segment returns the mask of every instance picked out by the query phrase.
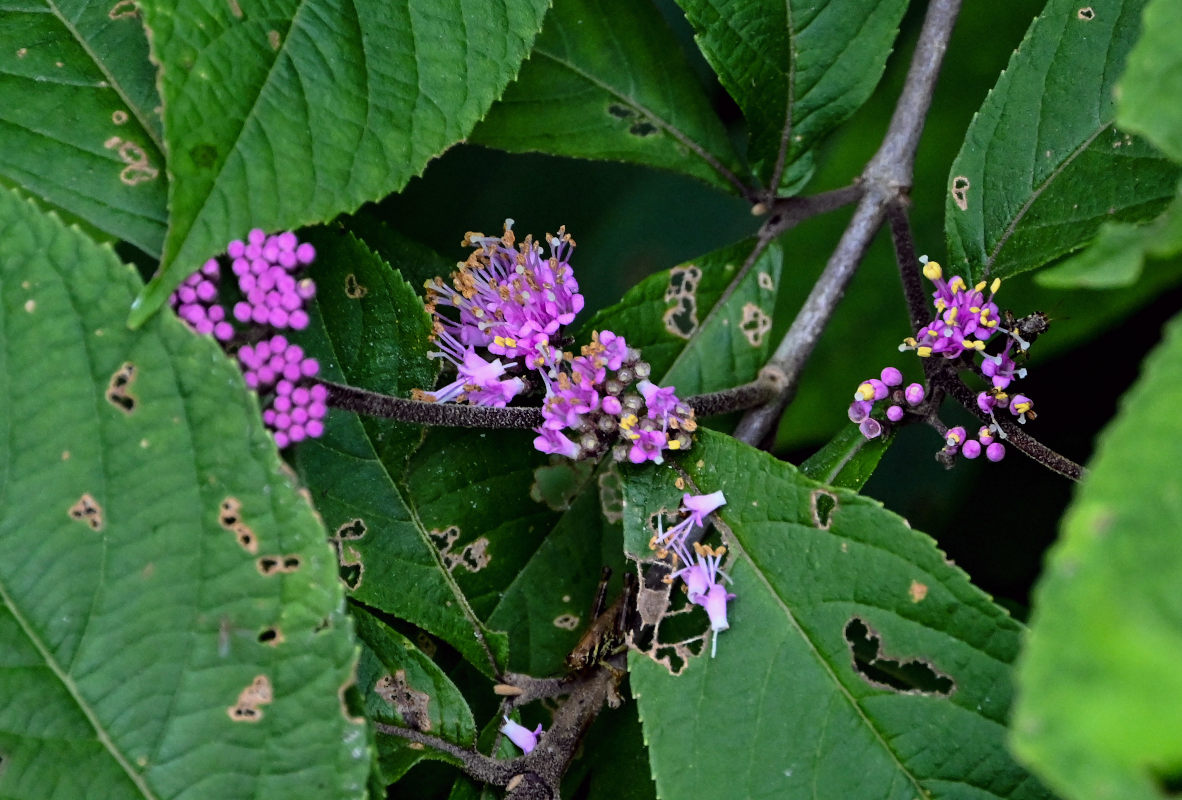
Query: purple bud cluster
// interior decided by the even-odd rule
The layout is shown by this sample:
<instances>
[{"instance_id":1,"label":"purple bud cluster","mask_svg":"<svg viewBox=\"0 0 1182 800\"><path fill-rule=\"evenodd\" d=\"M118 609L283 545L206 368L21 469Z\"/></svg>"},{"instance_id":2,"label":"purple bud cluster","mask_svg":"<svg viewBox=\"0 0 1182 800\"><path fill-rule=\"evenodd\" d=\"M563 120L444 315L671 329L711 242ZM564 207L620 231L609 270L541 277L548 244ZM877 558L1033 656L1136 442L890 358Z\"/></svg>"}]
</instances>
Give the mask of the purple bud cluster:
<instances>
[{"instance_id":1,"label":"purple bud cluster","mask_svg":"<svg viewBox=\"0 0 1182 800\"><path fill-rule=\"evenodd\" d=\"M548 386L549 390L542 407L543 425L536 429L535 448L545 453L558 453L574 459L600 457L611 446L614 460L639 464L647 461L662 464L664 450L688 450L697 426L693 410L679 400L671 387L662 388L647 380L652 369L635 348L629 348L623 338L607 330L592 333L592 343L582 348L582 355L569 359L570 372L562 371Z\"/></svg>"},{"instance_id":2,"label":"purple bud cluster","mask_svg":"<svg viewBox=\"0 0 1182 800\"><path fill-rule=\"evenodd\" d=\"M259 395L263 410L263 420L280 448L323 434L326 414L327 387L313 381L320 369L317 360L306 356L302 348L275 331L288 329L297 331L306 328L310 320L304 306L315 294L314 282L300 273L316 258L312 244L300 242L292 231L270 236L260 229L251 229L246 240L233 240L227 247L231 271L236 277L236 297L222 298L220 261L211 258L170 296L170 303L180 317L197 333L213 335L227 351L234 354L244 374L245 383Z\"/></svg>"},{"instance_id":3,"label":"purple bud cluster","mask_svg":"<svg viewBox=\"0 0 1182 800\"><path fill-rule=\"evenodd\" d=\"M663 530L663 522L658 518L658 532L648 544L661 558L672 557L674 567L679 567L666 579L670 582L680 578L683 582L690 602L703 607L707 613L713 633L712 657L716 654L717 634L729 628L726 604L736 596L727 591L720 579L730 582L730 578L719 568L726 551L725 546L711 547L696 541L692 543L692 554L689 539L695 526L706 527L706 517L726 503L723 492L719 490L707 495L684 494L681 510L687 517L668 530Z\"/></svg>"},{"instance_id":4,"label":"purple bud cluster","mask_svg":"<svg viewBox=\"0 0 1182 800\"><path fill-rule=\"evenodd\" d=\"M1031 399L1025 395L1008 393L1012 382L1026 377L1027 369L1018 366L1015 355L1025 356L1030 344L1021 335L1022 322L1015 323L1007 313L1004 326L999 310L993 299L1001 284L1000 278L988 284L983 281L970 288L960 275L945 280L941 265L922 256L923 273L937 288L932 294L936 316L899 347L900 351L914 350L922 359L940 355L978 373L992 386L977 395L977 408L990 419L991 425L982 428L977 439L968 439L964 427L954 427L947 432L945 446L936 456L949 466L957 454L973 460L983 453L988 460L996 462L1004 458L1005 446L993 437L1005 439L1005 435L995 416L997 409L1010 412L1021 424L1036 417ZM904 403L913 407L923 402L924 390L920 384L912 384L902 391L893 388L903 381L899 370L889 367L882 371L880 380L870 379L859 386L848 415L868 440L882 435L884 424L870 415L877 401L891 398L885 415L888 423L898 423L906 414ZM999 352L985 353L987 341L999 331L1008 337ZM1032 315L1039 318L1031 337L1046 329L1046 315Z\"/></svg>"},{"instance_id":5,"label":"purple bud cluster","mask_svg":"<svg viewBox=\"0 0 1182 800\"><path fill-rule=\"evenodd\" d=\"M1005 448L1003 444L995 440L991 426L983 426L978 430L976 439L968 439L966 429L962 426L956 426L948 430L945 435L945 446L938 455L940 460L950 464L957 453L968 459L976 459L983 453L990 462L999 462L1005 457Z\"/></svg>"},{"instance_id":6,"label":"purple bud cluster","mask_svg":"<svg viewBox=\"0 0 1182 800\"><path fill-rule=\"evenodd\" d=\"M868 439L876 438L884 433L884 425L879 421L870 415L878 401L887 401L886 417L889 422L896 423L904 418L907 406L913 408L923 403L926 393L922 384L913 383L902 389L903 378L901 372L892 366L882 369L879 379L869 379L860 384L848 412L849 419L859 426L861 433Z\"/></svg>"},{"instance_id":7,"label":"purple bud cluster","mask_svg":"<svg viewBox=\"0 0 1182 800\"><path fill-rule=\"evenodd\" d=\"M451 275L451 286L438 277L426 282L426 305L434 320L433 338L440 349L430 354L453 365L456 379L430 392L415 390L414 398L430 402L466 402L476 405L502 407L532 390L544 390L542 426L536 428L535 448L577 459L600 457L610 448L618 461L661 463L663 451L689 448L696 425L692 410L677 398L672 388L661 388L648 381L651 370L636 350L611 331L597 331L578 357L562 349L569 341L562 331L585 305L569 262L575 243L562 227L556 236L547 236L549 256L530 235L518 245L509 219L500 238L469 232L462 243L474 251Z\"/></svg>"}]
</instances>

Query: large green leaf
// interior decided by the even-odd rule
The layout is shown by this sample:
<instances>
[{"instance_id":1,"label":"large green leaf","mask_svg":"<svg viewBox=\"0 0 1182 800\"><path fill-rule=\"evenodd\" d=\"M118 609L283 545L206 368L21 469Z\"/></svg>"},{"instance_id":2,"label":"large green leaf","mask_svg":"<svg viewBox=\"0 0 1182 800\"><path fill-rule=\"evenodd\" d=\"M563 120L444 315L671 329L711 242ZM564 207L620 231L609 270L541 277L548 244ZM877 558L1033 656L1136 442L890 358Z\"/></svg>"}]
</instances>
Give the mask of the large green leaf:
<instances>
[{"instance_id":1,"label":"large green leaf","mask_svg":"<svg viewBox=\"0 0 1182 800\"><path fill-rule=\"evenodd\" d=\"M166 226L166 182L153 70L148 60L148 47L133 1L107 5L77 1L20 0L0 10L0 52L5 53L5 66L0 72L0 95L6 99L0 109L0 182L10 183L102 231L131 242L150 254L160 254Z\"/></svg>"},{"instance_id":2,"label":"large green leaf","mask_svg":"<svg viewBox=\"0 0 1182 800\"><path fill-rule=\"evenodd\" d=\"M1182 16L1175 5L1164 0L1146 4L1141 36L1129 54L1127 68L1117 87L1117 123L1125 130L1140 134L1177 162L1182 162L1182 107L1174 101L1182 91L1182 55L1176 45L1182 34ZM1182 203L1176 198L1164 214L1150 225L1138 226L1126 223L1105 223L1100 228L1093 246L1065 263L1039 274L1039 281L1045 285L1059 287L1082 286L1101 288L1129 285L1138 279L1145 259L1172 255L1182 249Z\"/></svg>"},{"instance_id":3,"label":"large green leaf","mask_svg":"<svg viewBox=\"0 0 1182 800\"><path fill-rule=\"evenodd\" d=\"M683 172L734 192L720 170L738 173L737 158L724 130L662 17L648 0L620 4L597 0L559 0L546 20L542 34L518 78L469 137L469 141L516 152L537 151L570 156L626 161Z\"/></svg>"},{"instance_id":4,"label":"large green leaf","mask_svg":"<svg viewBox=\"0 0 1182 800\"><path fill-rule=\"evenodd\" d=\"M1030 798L1048 795L1006 755L1003 744L1011 692L1009 666L1018 649L1021 627L945 559L932 540L872 500L805 479L792 466L720 434L705 430L681 464L697 492L724 491L728 502L720 511L731 584L730 629L718 635L716 656L690 656L680 675L642 653L630 653L630 668L659 795L667 797L721 797ZM651 514L677 506L683 478L673 469L630 470L626 476L625 539L646 556ZM705 614L694 608L699 637L707 627ZM658 656L669 643L658 627ZM683 644L682 657L696 647Z\"/></svg>"},{"instance_id":5,"label":"large green leaf","mask_svg":"<svg viewBox=\"0 0 1182 800\"><path fill-rule=\"evenodd\" d=\"M1173 796L1182 778L1182 715L1177 704L1182 691L1182 597L1177 590L1182 564L1182 475L1176 468L1182 457L1182 421L1177 412L1177 399L1182 390L1182 317L1169 324L1164 342L1146 360L1142 377L1123 400L1119 417L1102 433L1095 459L1064 520L1061 541L1054 547L1035 595L1029 639L1019 669L1020 701L1016 709L1013 741L1018 754L1068 798L1115 798L1134 800Z\"/></svg>"},{"instance_id":6,"label":"large green leaf","mask_svg":"<svg viewBox=\"0 0 1182 800\"><path fill-rule=\"evenodd\" d=\"M677 0L697 32L696 41L722 83L743 110L750 130L748 157L753 169L766 183L773 179L777 161L783 159L783 174L776 189L790 194L798 191L812 174L815 149L824 136L850 117L865 102L880 79L906 5L906 0L755 0Z\"/></svg>"},{"instance_id":7,"label":"large green leaf","mask_svg":"<svg viewBox=\"0 0 1182 800\"><path fill-rule=\"evenodd\" d=\"M1123 129L1143 135L1176 162L1182 162L1182 107L1175 101L1182 92L1182 56L1177 45L1182 33L1182 17L1176 4L1166 0L1150 0L1145 7L1142 34L1130 53L1125 73L1121 79L1118 92L1117 121Z\"/></svg>"},{"instance_id":8,"label":"large green leaf","mask_svg":"<svg viewBox=\"0 0 1182 800\"><path fill-rule=\"evenodd\" d=\"M323 438L302 443L293 458L332 534L343 579L356 600L411 622L448 642L478 668L492 675L491 656L503 665L506 655L505 638L486 629L472 611L447 562L408 500L402 482L408 458L422 439L420 427L335 411L330 415ZM433 383L438 363L428 358L430 321L416 292L399 274L350 234L325 232L310 239L317 245L317 290L315 319L305 342L310 353L319 357L326 378L400 396Z\"/></svg>"},{"instance_id":9,"label":"large green leaf","mask_svg":"<svg viewBox=\"0 0 1182 800\"><path fill-rule=\"evenodd\" d=\"M363 721L352 718L342 702L350 683L358 652L322 527L283 469L240 374L211 340L198 338L169 314L134 333L124 326L127 305L141 286L134 271L119 264L114 255L4 190L0 200L0 519L0 796L37 798L210 796L288 798L313 786L318 796L363 797L369 763Z\"/></svg>"},{"instance_id":10,"label":"large green leaf","mask_svg":"<svg viewBox=\"0 0 1182 800\"><path fill-rule=\"evenodd\" d=\"M433 157L466 135L514 76L540 27L547 0L458 0L444 5L432 0L406 0L396 3L363 0L345 9L324 0L274 0L250 2L143 0L142 7L160 71L170 178L170 222L161 269L142 296L132 322L145 320L187 273L250 225L274 230L327 219L400 189Z\"/></svg>"},{"instance_id":11,"label":"large green leaf","mask_svg":"<svg viewBox=\"0 0 1182 800\"><path fill-rule=\"evenodd\" d=\"M1158 215L1173 195L1180 171L1147 142L1115 129L1114 85L1138 33L1144 0L1103 0L1084 7L1068 0L1051 0L1034 23L969 128L964 144L950 172L945 214L952 271L967 270L974 280L989 276L1004 277L1035 268L1087 244L1104 221L1144 222Z\"/></svg>"}]
</instances>

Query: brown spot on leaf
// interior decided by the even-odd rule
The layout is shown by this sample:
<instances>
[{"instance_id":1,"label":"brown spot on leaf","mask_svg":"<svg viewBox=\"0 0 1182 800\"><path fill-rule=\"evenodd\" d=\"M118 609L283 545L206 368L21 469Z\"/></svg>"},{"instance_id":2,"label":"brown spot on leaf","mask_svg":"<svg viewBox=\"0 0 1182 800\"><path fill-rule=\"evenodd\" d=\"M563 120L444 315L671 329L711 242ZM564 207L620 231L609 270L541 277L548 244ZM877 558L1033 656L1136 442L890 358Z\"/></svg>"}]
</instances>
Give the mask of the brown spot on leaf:
<instances>
[{"instance_id":1,"label":"brown spot on leaf","mask_svg":"<svg viewBox=\"0 0 1182 800\"><path fill-rule=\"evenodd\" d=\"M23 58L27 55L28 49L23 47L16 50L16 54L18 58Z\"/></svg>"},{"instance_id":2,"label":"brown spot on leaf","mask_svg":"<svg viewBox=\"0 0 1182 800\"><path fill-rule=\"evenodd\" d=\"M227 0L228 6L232 15L237 19L241 19L243 16L243 12L237 0Z\"/></svg>"},{"instance_id":3,"label":"brown spot on leaf","mask_svg":"<svg viewBox=\"0 0 1182 800\"><path fill-rule=\"evenodd\" d=\"M953 180L951 191L954 202L961 211L967 210L968 206L967 192L971 185L967 177L963 176L956 176Z\"/></svg>"},{"instance_id":4,"label":"brown spot on leaf","mask_svg":"<svg viewBox=\"0 0 1182 800\"><path fill-rule=\"evenodd\" d=\"M151 165L143 148L134 142L122 140L119 136L108 138L104 143L105 149L115 149L120 158L126 165L120 173L121 182L129 186L134 186L143 182L153 180L158 177L158 169Z\"/></svg>"},{"instance_id":5,"label":"brown spot on leaf","mask_svg":"<svg viewBox=\"0 0 1182 800\"><path fill-rule=\"evenodd\" d=\"M129 414L133 413L139 401L132 392L132 386L137 374L137 368L130 362L125 362L112 376L109 382L106 394L107 400L125 413Z\"/></svg>"},{"instance_id":6,"label":"brown spot on leaf","mask_svg":"<svg viewBox=\"0 0 1182 800\"><path fill-rule=\"evenodd\" d=\"M915 580L912 580L909 587L908 594L913 603L917 603L921 601L927 596L928 590L928 586Z\"/></svg>"},{"instance_id":7,"label":"brown spot on leaf","mask_svg":"<svg viewBox=\"0 0 1182 800\"><path fill-rule=\"evenodd\" d=\"M421 651L432 659L436 653L438 648L434 639L430 635L420 630L415 637L415 642Z\"/></svg>"},{"instance_id":8,"label":"brown spot on leaf","mask_svg":"<svg viewBox=\"0 0 1182 800\"><path fill-rule=\"evenodd\" d=\"M393 707L405 725L413 729L425 732L431 730L431 722L428 710L430 696L426 693L413 689L406 680L405 670L398 670L394 675L386 674L377 681L374 688L375 693Z\"/></svg>"},{"instance_id":9,"label":"brown spot on leaf","mask_svg":"<svg viewBox=\"0 0 1182 800\"><path fill-rule=\"evenodd\" d=\"M267 35L268 43L272 50L276 52L279 48L281 43L280 33L276 30L268 30Z\"/></svg>"},{"instance_id":10,"label":"brown spot on leaf","mask_svg":"<svg viewBox=\"0 0 1182 800\"><path fill-rule=\"evenodd\" d=\"M427 533L435 545L446 568L453 572L458 567L463 567L466 571L474 573L486 568L492 557L488 554L489 540L485 537L480 537L462 547L458 552L453 549L460 535L460 529L453 525L442 530L432 530Z\"/></svg>"},{"instance_id":11,"label":"brown spot on leaf","mask_svg":"<svg viewBox=\"0 0 1182 800\"><path fill-rule=\"evenodd\" d=\"M1084 21L1092 21L1095 17L1095 12L1093 8L1089 6L1080 8L1077 13L1077 18Z\"/></svg>"},{"instance_id":12,"label":"brown spot on leaf","mask_svg":"<svg viewBox=\"0 0 1182 800\"><path fill-rule=\"evenodd\" d=\"M24 305L24 310L29 313L34 313L36 306L36 301L32 299L28 299Z\"/></svg>"},{"instance_id":13,"label":"brown spot on leaf","mask_svg":"<svg viewBox=\"0 0 1182 800\"><path fill-rule=\"evenodd\" d=\"M854 617L845 625L843 633L850 650L854 668L865 681L874 687L906 694L917 694L949 696L955 691L955 683L950 677L935 669L930 662L917 658L905 660L888 655L881 645L882 637L860 618Z\"/></svg>"},{"instance_id":14,"label":"brown spot on leaf","mask_svg":"<svg viewBox=\"0 0 1182 800\"><path fill-rule=\"evenodd\" d=\"M757 281L760 288L771 292L775 288L774 281L770 273L761 271L758 275Z\"/></svg>"},{"instance_id":15,"label":"brown spot on leaf","mask_svg":"<svg viewBox=\"0 0 1182 800\"><path fill-rule=\"evenodd\" d=\"M103 510L93 496L88 493L84 493L75 504L68 509L68 514L72 519L85 523L93 530L98 531L102 529L104 524Z\"/></svg>"},{"instance_id":16,"label":"brown spot on leaf","mask_svg":"<svg viewBox=\"0 0 1182 800\"><path fill-rule=\"evenodd\" d=\"M116 125L124 125L128 120L129 116L127 112L123 110L115 110L112 114L112 122Z\"/></svg>"},{"instance_id":17,"label":"brown spot on leaf","mask_svg":"<svg viewBox=\"0 0 1182 800\"><path fill-rule=\"evenodd\" d=\"M273 693L272 686L266 675L258 675L239 695L236 704L228 708L227 712L232 720L244 722L258 722L264 716L260 706L273 702Z\"/></svg>"},{"instance_id":18,"label":"brown spot on leaf","mask_svg":"<svg viewBox=\"0 0 1182 800\"><path fill-rule=\"evenodd\" d=\"M607 520L612 523L621 522L623 514L623 499L622 478L613 463L606 470L602 471L598 478L600 504L602 513Z\"/></svg>"}]
</instances>

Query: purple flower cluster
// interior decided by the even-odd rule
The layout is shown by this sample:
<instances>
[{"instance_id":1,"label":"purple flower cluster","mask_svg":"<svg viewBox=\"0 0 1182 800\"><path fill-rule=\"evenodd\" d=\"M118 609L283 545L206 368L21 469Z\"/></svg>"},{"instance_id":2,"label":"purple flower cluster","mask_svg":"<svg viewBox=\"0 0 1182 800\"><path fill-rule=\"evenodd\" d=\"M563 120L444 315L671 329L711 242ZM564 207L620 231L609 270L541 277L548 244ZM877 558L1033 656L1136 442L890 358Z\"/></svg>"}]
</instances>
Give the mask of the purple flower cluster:
<instances>
[{"instance_id":1,"label":"purple flower cluster","mask_svg":"<svg viewBox=\"0 0 1182 800\"><path fill-rule=\"evenodd\" d=\"M949 465L957 454L973 460L983 453L992 462L1004 458L1005 446L994 438L1006 438L994 415L997 409L1008 411L1021 423L1034 418L1033 403L1025 394L1008 394L1012 382L1026 377L1027 369L1018 366L1014 353L1024 356L1030 345L1021 335L1018 325L1007 313L1004 324L994 297L1002 282L998 278L988 285L983 281L970 288L959 275L945 281L941 266L925 256L920 258L924 275L937 286L933 298L936 316L899 347L900 351L914 350L919 357L942 356L976 372L990 384L992 388L977 395L978 409L991 420L991 425L981 429L977 439L968 439L964 427L954 427L947 432L945 446L936 456ZM888 424L900 422L906 414L904 403L913 407L923 402L925 391L921 384L911 384L904 390L895 389L902 384L902 374L891 366L882 371L881 378L865 381L859 386L848 415L868 440L881 435L885 424L870 415L879 400L888 400L886 419ZM993 347L994 353L986 352L987 341L998 331L1008 336L1003 348ZM1045 315L1037 315L1042 323L1032 333L1032 337L1045 328Z\"/></svg>"},{"instance_id":2,"label":"purple flower cluster","mask_svg":"<svg viewBox=\"0 0 1182 800\"><path fill-rule=\"evenodd\" d=\"M234 240L226 247L231 269L236 278L236 297L222 298L220 261L212 258L184 281L169 299L178 316L199 334L212 334L228 352L234 353L244 374L245 383L259 395L263 410L263 420L280 448L323 434L326 414L327 388L313 380L320 370L317 360L306 356L302 348L275 330L303 330L310 321L304 305L315 295L314 282L300 273L316 258L312 244L300 242L292 231L270 236L260 229L251 229L246 240Z\"/></svg>"},{"instance_id":3,"label":"purple flower cluster","mask_svg":"<svg viewBox=\"0 0 1182 800\"><path fill-rule=\"evenodd\" d=\"M882 435L884 429L882 423L870 415L876 403L886 400L888 404L886 412L887 420L894 423L901 421L905 415L905 406L914 407L922 403L926 394L923 385L916 383L909 384L905 389L901 388L903 378L901 372L892 366L882 369L879 379L868 379L861 384L855 393L855 398L847 413L851 421L859 425L859 429L868 440Z\"/></svg>"},{"instance_id":4,"label":"purple flower cluster","mask_svg":"<svg viewBox=\"0 0 1182 800\"><path fill-rule=\"evenodd\" d=\"M726 603L736 597L728 592L719 579L729 582L730 578L719 568L727 549L723 546L711 547L696 541L692 543L692 554L688 540L694 527L704 527L708 515L726 503L723 492L719 490L707 495L684 494L681 511L688 516L669 530L664 530L662 521L658 519L658 533L649 543L662 559L671 554L674 566L679 568L668 577L670 581L680 578L684 583L689 601L706 609L713 635L711 657L716 654L717 634L729 628Z\"/></svg>"},{"instance_id":5,"label":"purple flower cluster","mask_svg":"<svg viewBox=\"0 0 1182 800\"><path fill-rule=\"evenodd\" d=\"M512 230L513 220L507 220L500 238L469 232L463 242L474 250L452 273L450 286L438 277L426 283L426 304L434 319L434 340L440 349L430 355L448 361L456 370L456 379L431 392L415 390L415 398L431 402L466 402L476 405L503 407L533 389L544 391L542 424L533 443L538 450L577 459L601 457L610 447L616 460L662 463L664 451L690 448L696 424L692 410L677 398L672 387L661 388L648 381L651 367L640 359L640 353L611 331L597 331L578 357L563 349L569 341L562 332L585 304L568 260L576 244L563 227L556 236L548 236L549 257L530 235L519 245ZM440 310L451 307L450 316Z\"/></svg>"}]
</instances>

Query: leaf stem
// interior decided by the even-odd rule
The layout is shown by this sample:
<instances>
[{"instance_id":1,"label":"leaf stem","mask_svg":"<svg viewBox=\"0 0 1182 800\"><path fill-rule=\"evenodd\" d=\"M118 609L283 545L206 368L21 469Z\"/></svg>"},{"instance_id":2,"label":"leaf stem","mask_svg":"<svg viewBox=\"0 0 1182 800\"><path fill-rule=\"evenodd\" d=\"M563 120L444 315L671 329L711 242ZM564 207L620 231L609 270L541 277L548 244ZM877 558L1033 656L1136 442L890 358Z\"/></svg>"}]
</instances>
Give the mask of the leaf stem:
<instances>
[{"instance_id":1,"label":"leaf stem","mask_svg":"<svg viewBox=\"0 0 1182 800\"><path fill-rule=\"evenodd\" d=\"M911 186L914 158L937 77L960 6L960 0L933 0L928 8L904 86L882 144L863 172L860 181L863 193L852 218L823 272L769 362L783 372L786 379L781 394L766 405L747 413L735 431L736 438L757 446L767 438L795 393L801 372L883 220L888 206L907 195Z\"/></svg>"}]
</instances>

